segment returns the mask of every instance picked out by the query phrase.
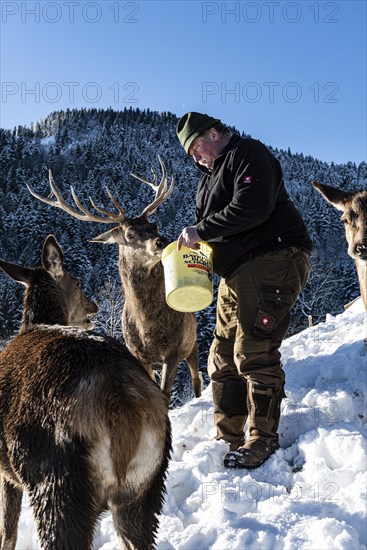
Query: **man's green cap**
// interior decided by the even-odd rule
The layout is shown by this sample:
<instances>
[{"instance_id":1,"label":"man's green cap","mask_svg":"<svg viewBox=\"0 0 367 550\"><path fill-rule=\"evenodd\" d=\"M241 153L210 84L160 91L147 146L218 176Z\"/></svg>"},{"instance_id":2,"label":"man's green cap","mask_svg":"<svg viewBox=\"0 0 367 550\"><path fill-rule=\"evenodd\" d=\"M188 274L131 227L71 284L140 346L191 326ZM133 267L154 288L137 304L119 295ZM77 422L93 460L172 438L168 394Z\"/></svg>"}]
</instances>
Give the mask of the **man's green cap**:
<instances>
[{"instance_id":1,"label":"man's green cap","mask_svg":"<svg viewBox=\"0 0 367 550\"><path fill-rule=\"evenodd\" d=\"M178 122L176 131L178 138L186 152L188 154L189 149L193 141L199 136L218 122L221 120L209 116L209 115L196 112L189 112L182 116Z\"/></svg>"}]
</instances>

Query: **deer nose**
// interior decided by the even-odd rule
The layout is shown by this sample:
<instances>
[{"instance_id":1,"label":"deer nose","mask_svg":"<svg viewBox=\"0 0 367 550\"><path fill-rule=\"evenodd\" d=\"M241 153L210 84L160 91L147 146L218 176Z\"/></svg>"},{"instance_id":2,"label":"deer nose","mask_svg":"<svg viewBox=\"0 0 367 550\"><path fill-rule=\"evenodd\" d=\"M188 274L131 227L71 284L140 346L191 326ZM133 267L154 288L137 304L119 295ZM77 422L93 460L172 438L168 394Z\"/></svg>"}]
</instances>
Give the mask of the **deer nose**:
<instances>
[{"instance_id":1,"label":"deer nose","mask_svg":"<svg viewBox=\"0 0 367 550\"><path fill-rule=\"evenodd\" d=\"M367 260L367 244L364 244L356 246L356 251L359 257L364 260Z\"/></svg>"},{"instance_id":2,"label":"deer nose","mask_svg":"<svg viewBox=\"0 0 367 550\"><path fill-rule=\"evenodd\" d=\"M99 312L99 308L97 304L94 302L92 302L92 313L89 315L95 315Z\"/></svg>"}]
</instances>

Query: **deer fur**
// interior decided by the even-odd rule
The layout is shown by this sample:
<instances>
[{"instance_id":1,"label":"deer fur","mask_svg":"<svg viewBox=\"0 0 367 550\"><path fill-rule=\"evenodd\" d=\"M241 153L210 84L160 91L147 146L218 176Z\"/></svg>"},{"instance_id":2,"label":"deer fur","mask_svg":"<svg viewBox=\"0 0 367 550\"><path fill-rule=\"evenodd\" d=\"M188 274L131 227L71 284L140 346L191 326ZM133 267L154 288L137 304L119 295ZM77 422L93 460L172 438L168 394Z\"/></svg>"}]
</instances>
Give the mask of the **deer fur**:
<instances>
[{"instance_id":1,"label":"deer fur","mask_svg":"<svg viewBox=\"0 0 367 550\"><path fill-rule=\"evenodd\" d=\"M318 190L325 199L337 209L343 212L341 219L344 223L345 227L345 233L348 244L348 253L354 260L357 272L363 303L367 312L367 190L354 191L344 191L331 186L312 181L312 185Z\"/></svg>"},{"instance_id":2,"label":"deer fur","mask_svg":"<svg viewBox=\"0 0 367 550\"><path fill-rule=\"evenodd\" d=\"M2 517L0 536L0 550L15 550L23 490L27 493L37 525L39 539L43 550L87 550L92 548L94 531L100 515L107 510L111 512L121 548L132 550L145 550L153 548L164 492L164 480L169 458L171 433L168 415L168 399L151 380L141 365L122 344L111 338L87 331L92 325L89 316L97 313L97 306L82 294L79 282L64 271L62 249L52 235L44 241L41 267L27 268L0 260L0 266L6 274L26 286L21 330L0 355L0 462Z\"/></svg>"},{"instance_id":3,"label":"deer fur","mask_svg":"<svg viewBox=\"0 0 367 550\"><path fill-rule=\"evenodd\" d=\"M52 206L56 206L79 220L113 224L117 226L93 239L92 242L119 244L119 272L124 291L124 303L122 315L122 333L127 346L133 355L138 359L154 381L156 367L162 365L161 389L170 396L177 371L178 364L185 359L190 371L192 385L196 397L201 396L202 378L199 372L199 355L196 331L196 320L194 314L175 311L166 304L163 266L161 262L162 251L169 241L160 235L156 224L150 223L148 219L167 198L172 193L174 186L174 178L167 190L167 175L165 165L158 156L162 171L162 178L160 184L156 185L157 176L154 172L154 181L149 181L137 176L133 176L151 186L156 192L155 198L143 211L140 216L131 219L126 216L123 208L107 188L107 193L117 210L117 214L96 206L91 198L92 207L104 216L91 213L80 201L71 187L71 192L78 210L74 209L66 203L56 185L50 172L49 177L52 194L56 199L41 196L28 186L30 193L38 199Z\"/></svg>"}]
</instances>

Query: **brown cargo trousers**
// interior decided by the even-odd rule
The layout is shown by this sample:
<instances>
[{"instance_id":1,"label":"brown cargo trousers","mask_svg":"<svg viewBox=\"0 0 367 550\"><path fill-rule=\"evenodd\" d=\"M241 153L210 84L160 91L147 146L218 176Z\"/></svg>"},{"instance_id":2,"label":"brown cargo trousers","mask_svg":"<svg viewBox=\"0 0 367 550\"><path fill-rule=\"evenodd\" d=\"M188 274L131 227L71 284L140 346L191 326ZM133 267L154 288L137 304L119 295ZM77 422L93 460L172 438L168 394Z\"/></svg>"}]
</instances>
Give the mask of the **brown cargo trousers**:
<instances>
[{"instance_id":1,"label":"brown cargo trousers","mask_svg":"<svg viewBox=\"0 0 367 550\"><path fill-rule=\"evenodd\" d=\"M268 252L242 264L228 277L220 281L218 292L216 328L208 359L208 372L212 381L215 423L217 428L217 438L227 440L234 450L244 442L244 425L246 421L248 409L247 402L248 388L263 387L273 388L276 394L283 398L285 376L281 366L279 348L289 326L290 312L300 292L306 283L310 272L310 262L309 255L297 247L289 247Z\"/></svg>"}]
</instances>

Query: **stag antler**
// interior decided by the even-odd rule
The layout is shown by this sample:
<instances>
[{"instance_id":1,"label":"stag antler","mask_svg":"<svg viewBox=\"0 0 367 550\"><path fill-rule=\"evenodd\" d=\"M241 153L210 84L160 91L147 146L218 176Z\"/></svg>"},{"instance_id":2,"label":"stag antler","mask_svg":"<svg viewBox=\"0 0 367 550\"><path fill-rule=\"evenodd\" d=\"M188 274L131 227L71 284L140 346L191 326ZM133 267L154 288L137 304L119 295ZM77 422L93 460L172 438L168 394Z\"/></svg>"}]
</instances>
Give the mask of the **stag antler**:
<instances>
[{"instance_id":1,"label":"stag antler","mask_svg":"<svg viewBox=\"0 0 367 550\"><path fill-rule=\"evenodd\" d=\"M171 194L174 188L174 178L172 175L171 184L168 190L167 187L167 171L165 165L160 156L161 155L157 155L162 171L162 177L160 182L157 186L156 182L157 180L157 175L154 169L151 169L153 176L153 181L148 180L136 175L132 173L131 175L135 178L142 182L147 184L153 188L156 192L156 196L154 200L142 211L141 216L145 216L147 218L153 214L157 209Z\"/></svg>"},{"instance_id":2,"label":"stag antler","mask_svg":"<svg viewBox=\"0 0 367 550\"><path fill-rule=\"evenodd\" d=\"M108 217L104 218L91 213L80 201L75 192L73 187L71 185L71 191L73 199L77 207L82 213L75 210L66 203L61 193L57 187L54 181L51 170L49 170L49 181L52 193L56 198L54 201L51 197L43 197L34 191L28 183L27 187L29 191L34 197L43 202L52 206L58 207L73 217L83 221L91 221L101 223L122 223L126 218L122 208L110 192L108 188L105 188L112 202L115 206L119 213L117 214L96 206L91 196L89 199L94 209Z\"/></svg>"},{"instance_id":3,"label":"stag antler","mask_svg":"<svg viewBox=\"0 0 367 550\"><path fill-rule=\"evenodd\" d=\"M71 186L71 193L75 204L80 211L80 213L67 204L54 181L51 170L49 170L49 181L52 193L56 197L56 201L51 196L45 198L33 190L28 183L27 188L32 195L39 200L52 206L58 207L73 217L83 221L89 221L108 224L120 224L127 220L124 210L116 199L106 186L106 191L111 201L119 213L112 212L96 205L91 197L89 197L92 206L97 212L102 213L104 217L91 213L81 202L75 192L73 186ZM162 169L162 177L159 185L156 184L157 176L154 170L152 170L154 178L151 182L132 173L132 176L141 181L148 184L155 190L156 194L155 199L144 209L140 215L147 218L154 213L159 206L167 199L172 192L174 187L174 179L173 175L170 187L167 191L167 173L165 165L158 154L158 158Z\"/></svg>"}]
</instances>

